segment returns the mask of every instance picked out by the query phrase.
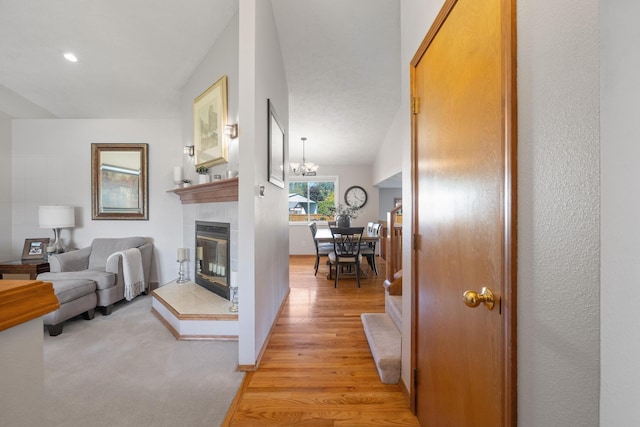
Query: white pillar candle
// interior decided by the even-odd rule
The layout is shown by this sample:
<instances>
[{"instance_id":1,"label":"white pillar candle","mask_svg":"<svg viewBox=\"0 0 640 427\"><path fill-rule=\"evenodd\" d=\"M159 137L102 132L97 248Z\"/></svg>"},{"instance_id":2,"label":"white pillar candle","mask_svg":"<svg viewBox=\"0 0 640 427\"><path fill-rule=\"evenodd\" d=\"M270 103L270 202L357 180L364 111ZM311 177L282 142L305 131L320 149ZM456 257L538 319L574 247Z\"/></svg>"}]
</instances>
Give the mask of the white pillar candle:
<instances>
[{"instance_id":1,"label":"white pillar candle","mask_svg":"<svg viewBox=\"0 0 640 427\"><path fill-rule=\"evenodd\" d=\"M237 287L238 283L237 276L238 276L238 272L236 271L231 271L230 276L230 283L232 287Z\"/></svg>"},{"instance_id":2,"label":"white pillar candle","mask_svg":"<svg viewBox=\"0 0 640 427\"><path fill-rule=\"evenodd\" d=\"M209 265L209 272L212 273L213 273L214 265L214 264L210 262Z\"/></svg>"},{"instance_id":3,"label":"white pillar candle","mask_svg":"<svg viewBox=\"0 0 640 427\"><path fill-rule=\"evenodd\" d=\"M174 182L181 182L183 179L183 170L181 166L175 166L173 172L173 176Z\"/></svg>"},{"instance_id":4,"label":"white pillar candle","mask_svg":"<svg viewBox=\"0 0 640 427\"><path fill-rule=\"evenodd\" d=\"M178 261L182 261L186 260L186 249L184 248L178 248L177 255L177 259Z\"/></svg>"},{"instance_id":5,"label":"white pillar candle","mask_svg":"<svg viewBox=\"0 0 640 427\"><path fill-rule=\"evenodd\" d=\"M225 276L226 271L226 267L224 266L220 266L220 274L221 276Z\"/></svg>"},{"instance_id":6,"label":"white pillar candle","mask_svg":"<svg viewBox=\"0 0 640 427\"><path fill-rule=\"evenodd\" d=\"M197 247L196 250L196 259L201 260L203 259L203 247Z\"/></svg>"}]
</instances>

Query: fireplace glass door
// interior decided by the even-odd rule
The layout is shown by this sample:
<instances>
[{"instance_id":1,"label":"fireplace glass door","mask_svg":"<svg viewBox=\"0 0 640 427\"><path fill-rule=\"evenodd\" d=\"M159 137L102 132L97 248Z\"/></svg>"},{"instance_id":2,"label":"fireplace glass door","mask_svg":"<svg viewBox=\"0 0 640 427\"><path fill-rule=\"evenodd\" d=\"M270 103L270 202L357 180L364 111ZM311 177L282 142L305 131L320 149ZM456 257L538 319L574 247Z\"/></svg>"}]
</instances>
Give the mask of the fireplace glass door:
<instances>
[{"instance_id":1,"label":"fireplace glass door","mask_svg":"<svg viewBox=\"0 0 640 427\"><path fill-rule=\"evenodd\" d=\"M195 282L209 290L227 299L230 299L229 282L230 273L229 263L229 224L196 221L196 251Z\"/></svg>"}]
</instances>

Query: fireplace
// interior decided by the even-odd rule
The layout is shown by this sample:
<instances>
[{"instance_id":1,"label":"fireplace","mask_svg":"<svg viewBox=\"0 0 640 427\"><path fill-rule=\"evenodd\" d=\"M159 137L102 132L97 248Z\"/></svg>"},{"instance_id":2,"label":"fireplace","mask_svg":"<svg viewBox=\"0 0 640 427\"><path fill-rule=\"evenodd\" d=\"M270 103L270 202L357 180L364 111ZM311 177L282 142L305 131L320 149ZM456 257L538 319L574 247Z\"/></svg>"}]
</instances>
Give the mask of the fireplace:
<instances>
[{"instance_id":1,"label":"fireplace","mask_svg":"<svg viewBox=\"0 0 640 427\"><path fill-rule=\"evenodd\" d=\"M196 250L195 279L195 283L207 289L228 300L230 299L230 247L229 243L230 235L230 224L204 221L196 221L196 240L195 244Z\"/></svg>"}]
</instances>

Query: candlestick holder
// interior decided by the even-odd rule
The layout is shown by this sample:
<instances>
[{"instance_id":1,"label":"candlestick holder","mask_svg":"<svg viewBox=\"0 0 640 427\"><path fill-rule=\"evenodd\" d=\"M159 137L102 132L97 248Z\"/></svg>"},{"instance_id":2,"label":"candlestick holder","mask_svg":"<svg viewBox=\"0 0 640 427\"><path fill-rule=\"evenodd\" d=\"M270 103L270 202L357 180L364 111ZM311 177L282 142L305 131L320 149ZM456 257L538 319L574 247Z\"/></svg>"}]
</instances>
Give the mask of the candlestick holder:
<instances>
[{"instance_id":1,"label":"candlestick holder","mask_svg":"<svg viewBox=\"0 0 640 427\"><path fill-rule=\"evenodd\" d=\"M238 287L236 286L231 286L230 288L232 295L231 301L232 303L231 308L230 306L229 311L234 313L238 312Z\"/></svg>"},{"instance_id":2,"label":"candlestick holder","mask_svg":"<svg viewBox=\"0 0 640 427\"><path fill-rule=\"evenodd\" d=\"M177 261L179 265L178 273L179 277L176 281L178 283L185 283L189 281L188 276L184 268L184 260L177 260Z\"/></svg>"}]
</instances>

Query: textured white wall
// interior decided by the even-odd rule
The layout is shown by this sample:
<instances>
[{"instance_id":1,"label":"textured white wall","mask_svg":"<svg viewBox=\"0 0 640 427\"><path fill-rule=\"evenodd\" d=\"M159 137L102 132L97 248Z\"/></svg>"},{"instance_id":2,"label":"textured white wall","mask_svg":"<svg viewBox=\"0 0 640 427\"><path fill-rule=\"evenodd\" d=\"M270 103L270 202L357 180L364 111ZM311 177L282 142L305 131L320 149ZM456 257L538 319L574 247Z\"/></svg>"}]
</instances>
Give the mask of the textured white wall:
<instances>
[{"instance_id":1,"label":"textured white wall","mask_svg":"<svg viewBox=\"0 0 640 427\"><path fill-rule=\"evenodd\" d=\"M11 239L12 235L11 224L11 122L9 118L0 113L0 260L9 260L12 256L12 243Z\"/></svg>"},{"instance_id":2,"label":"textured white wall","mask_svg":"<svg viewBox=\"0 0 640 427\"><path fill-rule=\"evenodd\" d=\"M637 368L640 354L640 332L637 326L640 319L636 297L640 280L640 255L638 247L638 219L640 215L640 169L637 164L640 157L640 130L638 126L638 98L640 94L640 53L637 48L637 42L640 38L640 27L637 23L637 18L640 14L640 2L600 2L601 20L601 211L602 218L601 235L601 398L600 426L640 426L640 406L637 401L640 394L640 372Z\"/></svg>"},{"instance_id":3,"label":"textured white wall","mask_svg":"<svg viewBox=\"0 0 640 427\"><path fill-rule=\"evenodd\" d=\"M518 150L519 174L518 197L518 377L520 426L597 426L599 397L599 104L598 1L520 0L518 4Z\"/></svg>"},{"instance_id":4,"label":"textured white wall","mask_svg":"<svg viewBox=\"0 0 640 427\"><path fill-rule=\"evenodd\" d=\"M0 426L39 426L44 425L44 372L43 323L42 318L36 318L0 332L0 375L2 382L0 389Z\"/></svg>"}]
</instances>

